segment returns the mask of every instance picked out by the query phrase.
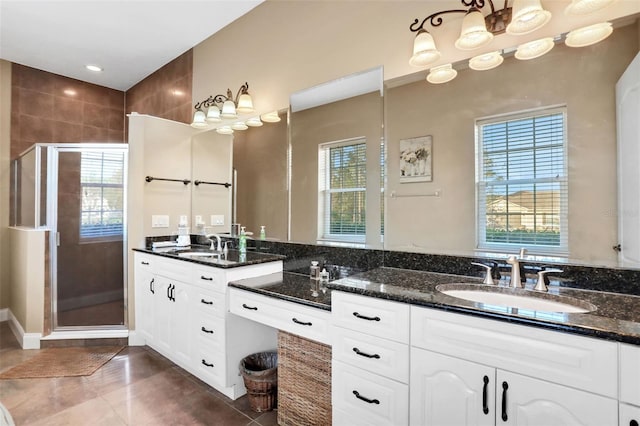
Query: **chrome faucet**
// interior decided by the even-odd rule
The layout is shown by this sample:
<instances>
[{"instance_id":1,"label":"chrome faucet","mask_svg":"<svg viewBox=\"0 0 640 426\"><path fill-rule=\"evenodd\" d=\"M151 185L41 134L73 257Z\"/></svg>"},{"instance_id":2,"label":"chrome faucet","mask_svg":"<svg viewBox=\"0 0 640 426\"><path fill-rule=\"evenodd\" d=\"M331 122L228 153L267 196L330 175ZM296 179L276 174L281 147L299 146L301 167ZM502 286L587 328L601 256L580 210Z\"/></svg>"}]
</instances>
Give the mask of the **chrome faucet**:
<instances>
[{"instance_id":1,"label":"chrome faucet","mask_svg":"<svg viewBox=\"0 0 640 426\"><path fill-rule=\"evenodd\" d=\"M534 288L535 291L547 292L548 291L548 287L545 279L546 279L546 274L549 273L562 273L563 271L559 269L547 269L538 272L538 279L536 284Z\"/></svg>"},{"instance_id":2,"label":"chrome faucet","mask_svg":"<svg viewBox=\"0 0 640 426\"><path fill-rule=\"evenodd\" d=\"M483 283L489 285L493 285L495 284L492 276L493 267L491 266L480 263L475 262L471 262L472 265L480 266L486 269L484 278Z\"/></svg>"},{"instance_id":3,"label":"chrome faucet","mask_svg":"<svg viewBox=\"0 0 640 426\"><path fill-rule=\"evenodd\" d=\"M221 239L219 235L215 234L208 234L204 236L211 242L211 244L210 249L214 251L221 252L222 250ZM213 239L211 238L215 236L217 244L215 244Z\"/></svg>"},{"instance_id":4,"label":"chrome faucet","mask_svg":"<svg viewBox=\"0 0 640 426\"><path fill-rule=\"evenodd\" d=\"M521 278L521 270L520 261L524 257L526 253L526 249L522 248L520 251L520 259L514 255L509 256L506 262L511 265L511 272L510 287L515 288L522 288Z\"/></svg>"}]
</instances>

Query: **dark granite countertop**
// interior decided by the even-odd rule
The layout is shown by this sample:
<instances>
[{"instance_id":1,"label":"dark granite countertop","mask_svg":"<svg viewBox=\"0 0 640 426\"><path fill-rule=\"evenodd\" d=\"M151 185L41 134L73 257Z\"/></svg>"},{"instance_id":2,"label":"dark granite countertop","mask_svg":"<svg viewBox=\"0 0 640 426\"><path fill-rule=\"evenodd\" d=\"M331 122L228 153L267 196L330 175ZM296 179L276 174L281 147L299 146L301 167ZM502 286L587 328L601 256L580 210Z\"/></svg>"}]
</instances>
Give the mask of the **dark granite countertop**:
<instances>
[{"instance_id":1,"label":"dark granite countertop","mask_svg":"<svg viewBox=\"0 0 640 426\"><path fill-rule=\"evenodd\" d=\"M526 283L526 289L512 289L501 284L498 288L481 284L481 279L471 277L382 267L330 282L325 291L313 292L314 286L308 276L286 272L232 282L229 286L326 310L331 310L331 289L432 308L554 330L633 344L640 345L640 297L620 294L576 289L550 285L548 293L532 292L533 283ZM586 313L567 313L538 311L483 304L452 297L438 291L437 287L458 283L465 284L458 287L481 291L490 290L512 295L526 295L563 302L596 310Z\"/></svg>"},{"instance_id":2,"label":"dark granite countertop","mask_svg":"<svg viewBox=\"0 0 640 426\"><path fill-rule=\"evenodd\" d=\"M310 279L308 275L286 272L281 272L253 278L244 279L229 283L229 286L285 300L290 301L320 309L331 310L331 301L330 290L324 286L320 286L318 281Z\"/></svg>"},{"instance_id":3,"label":"dark granite countertop","mask_svg":"<svg viewBox=\"0 0 640 426\"><path fill-rule=\"evenodd\" d=\"M574 304L585 306L592 304L597 309L587 313L566 313L539 311L504 307L473 302L450 296L438 291L437 286L454 283L469 283L468 288L482 291L492 288L481 284L477 278L383 267L331 282L327 287L337 290L453 312L473 315L588 336L640 345L640 297L620 294L567 288L551 285L548 293L531 292L532 282L526 285L527 290L504 288L497 290L506 294L521 295L525 292L536 297L551 299L563 298L565 302L573 300Z\"/></svg>"},{"instance_id":4,"label":"dark granite countertop","mask_svg":"<svg viewBox=\"0 0 640 426\"><path fill-rule=\"evenodd\" d=\"M135 248L134 251L142 252L169 258L210 266L227 269L232 268L275 261L285 260L285 256L273 254L260 253L252 251L247 251L244 255L236 250L229 250L226 256L222 255L219 259L217 257L184 257L184 253L200 253L205 254L214 253L208 247L193 245L189 247L181 247L159 248L155 249L149 248Z\"/></svg>"}]
</instances>

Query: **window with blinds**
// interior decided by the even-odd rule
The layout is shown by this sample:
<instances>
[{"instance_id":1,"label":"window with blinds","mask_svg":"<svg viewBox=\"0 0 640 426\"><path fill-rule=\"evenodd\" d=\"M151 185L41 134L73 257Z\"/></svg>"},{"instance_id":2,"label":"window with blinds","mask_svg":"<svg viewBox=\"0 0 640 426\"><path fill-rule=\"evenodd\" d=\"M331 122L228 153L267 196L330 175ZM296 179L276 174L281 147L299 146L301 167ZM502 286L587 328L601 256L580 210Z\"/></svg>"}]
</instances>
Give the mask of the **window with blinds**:
<instances>
[{"instance_id":1,"label":"window with blinds","mask_svg":"<svg viewBox=\"0 0 640 426\"><path fill-rule=\"evenodd\" d=\"M365 242L366 196L366 141L362 138L354 140L324 144L319 146L319 234L321 240L351 242Z\"/></svg>"},{"instance_id":2,"label":"window with blinds","mask_svg":"<svg viewBox=\"0 0 640 426\"><path fill-rule=\"evenodd\" d=\"M121 239L123 234L124 178L124 152L94 152L83 152L81 156L81 209L80 236L81 240L114 240Z\"/></svg>"},{"instance_id":3,"label":"window with blinds","mask_svg":"<svg viewBox=\"0 0 640 426\"><path fill-rule=\"evenodd\" d=\"M477 147L478 248L490 249L505 246L526 247L532 252L555 253L567 252L567 215L568 193L566 143L566 107L532 111L476 121Z\"/></svg>"}]
</instances>

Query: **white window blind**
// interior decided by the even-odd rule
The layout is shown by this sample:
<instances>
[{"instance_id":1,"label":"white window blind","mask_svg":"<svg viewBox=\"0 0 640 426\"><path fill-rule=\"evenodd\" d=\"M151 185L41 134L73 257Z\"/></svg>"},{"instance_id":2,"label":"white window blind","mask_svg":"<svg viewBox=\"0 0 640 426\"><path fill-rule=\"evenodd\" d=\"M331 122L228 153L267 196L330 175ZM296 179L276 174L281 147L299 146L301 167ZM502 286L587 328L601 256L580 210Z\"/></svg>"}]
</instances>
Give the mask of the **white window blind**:
<instances>
[{"instance_id":1,"label":"white window blind","mask_svg":"<svg viewBox=\"0 0 640 426\"><path fill-rule=\"evenodd\" d=\"M123 236L123 217L124 189L123 185L124 165L124 153L120 152L83 152L81 156L81 184L82 198L81 207L80 238L84 240L105 239L115 239Z\"/></svg>"},{"instance_id":2,"label":"white window blind","mask_svg":"<svg viewBox=\"0 0 640 426\"><path fill-rule=\"evenodd\" d=\"M487 249L509 246L525 247L532 251L561 253L567 251L567 212L568 196L566 142L566 108L552 108L477 121L477 177L478 247Z\"/></svg>"},{"instance_id":3,"label":"white window blind","mask_svg":"<svg viewBox=\"0 0 640 426\"><path fill-rule=\"evenodd\" d=\"M321 240L353 242L365 242L366 202L366 143L363 138L345 142L322 144L319 149L319 234Z\"/></svg>"}]
</instances>

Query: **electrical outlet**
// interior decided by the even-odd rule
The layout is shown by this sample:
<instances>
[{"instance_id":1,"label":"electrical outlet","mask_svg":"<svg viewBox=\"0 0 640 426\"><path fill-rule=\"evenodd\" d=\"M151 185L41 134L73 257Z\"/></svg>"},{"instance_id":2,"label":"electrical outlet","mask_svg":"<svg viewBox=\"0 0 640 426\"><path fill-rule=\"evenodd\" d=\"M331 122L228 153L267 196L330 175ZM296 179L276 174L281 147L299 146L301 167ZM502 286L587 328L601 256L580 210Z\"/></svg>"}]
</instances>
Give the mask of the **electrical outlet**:
<instances>
[{"instance_id":1,"label":"electrical outlet","mask_svg":"<svg viewBox=\"0 0 640 426\"><path fill-rule=\"evenodd\" d=\"M224 215L211 215L210 220L211 226L223 226L224 224Z\"/></svg>"},{"instance_id":2,"label":"electrical outlet","mask_svg":"<svg viewBox=\"0 0 640 426\"><path fill-rule=\"evenodd\" d=\"M152 215L152 228L168 228L169 226L169 216L167 215Z\"/></svg>"}]
</instances>

